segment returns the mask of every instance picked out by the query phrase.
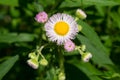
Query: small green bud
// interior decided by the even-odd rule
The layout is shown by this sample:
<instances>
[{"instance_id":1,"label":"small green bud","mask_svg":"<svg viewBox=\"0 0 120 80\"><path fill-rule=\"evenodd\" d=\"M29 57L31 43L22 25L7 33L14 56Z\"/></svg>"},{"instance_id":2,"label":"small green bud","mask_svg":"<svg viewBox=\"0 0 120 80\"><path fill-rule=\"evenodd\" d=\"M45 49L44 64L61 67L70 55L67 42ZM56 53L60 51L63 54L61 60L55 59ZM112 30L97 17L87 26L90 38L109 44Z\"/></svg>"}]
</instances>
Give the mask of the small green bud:
<instances>
[{"instance_id":1,"label":"small green bud","mask_svg":"<svg viewBox=\"0 0 120 80\"><path fill-rule=\"evenodd\" d=\"M85 19L87 16L84 11L80 10L82 9L77 9L76 12L76 16L80 18L81 19Z\"/></svg>"},{"instance_id":2,"label":"small green bud","mask_svg":"<svg viewBox=\"0 0 120 80\"><path fill-rule=\"evenodd\" d=\"M78 25L78 30L81 31L82 30L82 26L80 25Z\"/></svg>"},{"instance_id":3,"label":"small green bud","mask_svg":"<svg viewBox=\"0 0 120 80\"><path fill-rule=\"evenodd\" d=\"M42 34L42 38L43 40L47 40L46 35L44 34Z\"/></svg>"},{"instance_id":4,"label":"small green bud","mask_svg":"<svg viewBox=\"0 0 120 80\"><path fill-rule=\"evenodd\" d=\"M89 52L87 52L82 55L82 59L84 62L88 62L92 57L92 54Z\"/></svg>"},{"instance_id":5,"label":"small green bud","mask_svg":"<svg viewBox=\"0 0 120 80\"><path fill-rule=\"evenodd\" d=\"M33 52L29 53L28 57L32 59L36 59L37 57L35 53L36 52Z\"/></svg>"},{"instance_id":6,"label":"small green bud","mask_svg":"<svg viewBox=\"0 0 120 80\"><path fill-rule=\"evenodd\" d=\"M86 47L85 45L81 45L81 50L84 51L85 51Z\"/></svg>"},{"instance_id":7,"label":"small green bud","mask_svg":"<svg viewBox=\"0 0 120 80\"><path fill-rule=\"evenodd\" d=\"M48 61L45 59L41 59L39 62L41 65L46 66L48 65Z\"/></svg>"},{"instance_id":8,"label":"small green bud","mask_svg":"<svg viewBox=\"0 0 120 80\"><path fill-rule=\"evenodd\" d=\"M28 65L32 67L34 69L38 69L39 64L38 61L37 61L34 59L31 59L27 60Z\"/></svg>"},{"instance_id":9,"label":"small green bud","mask_svg":"<svg viewBox=\"0 0 120 80\"><path fill-rule=\"evenodd\" d=\"M65 74L62 72L60 72L58 76L58 80L65 80Z\"/></svg>"}]
</instances>

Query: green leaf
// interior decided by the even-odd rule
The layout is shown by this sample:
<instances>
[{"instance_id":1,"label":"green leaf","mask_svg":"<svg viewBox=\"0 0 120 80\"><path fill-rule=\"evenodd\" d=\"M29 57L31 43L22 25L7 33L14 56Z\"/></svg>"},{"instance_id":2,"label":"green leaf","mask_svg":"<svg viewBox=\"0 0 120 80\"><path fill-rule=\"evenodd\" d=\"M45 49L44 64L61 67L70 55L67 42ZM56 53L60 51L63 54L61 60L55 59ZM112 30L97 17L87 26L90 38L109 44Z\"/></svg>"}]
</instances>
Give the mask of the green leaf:
<instances>
[{"instance_id":1,"label":"green leaf","mask_svg":"<svg viewBox=\"0 0 120 80\"><path fill-rule=\"evenodd\" d=\"M5 73L9 73L8 72L12 67L18 59L20 57L17 55L15 56L10 58L1 64L0 65L0 80L7 74Z\"/></svg>"},{"instance_id":2,"label":"green leaf","mask_svg":"<svg viewBox=\"0 0 120 80\"><path fill-rule=\"evenodd\" d=\"M18 37L16 41L22 42L23 41L27 41L25 42L32 41L33 41L35 37L38 37L34 34L22 33L21 32L18 36ZM20 38L21 38L21 39L20 40Z\"/></svg>"},{"instance_id":3,"label":"green leaf","mask_svg":"<svg viewBox=\"0 0 120 80\"><path fill-rule=\"evenodd\" d=\"M82 3L81 4L81 0L73 0L75 1L69 0L65 0L60 6L60 8L69 7L80 7Z\"/></svg>"},{"instance_id":4,"label":"green leaf","mask_svg":"<svg viewBox=\"0 0 120 80\"><path fill-rule=\"evenodd\" d=\"M51 69L47 71L47 77L43 80L57 80L57 77L56 70L53 66L52 68L49 68Z\"/></svg>"},{"instance_id":5,"label":"green leaf","mask_svg":"<svg viewBox=\"0 0 120 80\"><path fill-rule=\"evenodd\" d=\"M117 23L117 26L120 30L120 21L119 23L120 19L119 15L120 16L117 12L111 12L110 15L113 20L116 25Z\"/></svg>"},{"instance_id":6,"label":"green leaf","mask_svg":"<svg viewBox=\"0 0 120 80\"><path fill-rule=\"evenodd\" d=\"M25 33L16 34L18 33L8 33L6 34L0 34L0 43L8 43L21 42L26 42L33 41L36 36L37 35Z\"/></svg>"},{"instance_id":7,"label":"green leaf","mask_svg":"<svg viewBox=\"0 0 120 80\"><path fill-rule=\"evenodd\" d=\"M107 52L106 51L106 49L102 44L98 36L94 30L86 23L80 20L79 19L78 24L82 26L82 30L81 31L90 41L90 42L96 46L103 51Z\"/></svg>"},{"instance_id":8,"label":"green leaf","mask_svg":"<svg viewBox=\"0 0 120 80\"><path fill-rule=\"evenodd\" d=\"M98 6L96 6L96 8L97 10L100 15L101 16L105 16L105 12L104 7Z\"/></svg>"},{"instance_id":9,"label":"green leaf","mask_svg":"<svg viewBox=\"0 0 120 80\"><path fill-rule=\"evenodd\" d=\"M93 56L92 59L94 62L102 66L104 66L109 65L107 64L113 65L113 64L109 57L107 56L109 55L105 55L107 54L98 47L99 45L98 46L94 46L92 42L91 44L91 41L85 37L81 35L77 35L78 40L83 44L85 44L87 48L86 50L92 53Z\"/></svg>"},{"instance_id":10,"label":"green leaf","mask_svg":"<svg viewBox=\"0 0 120 80\"><path fill-rule=\"evenodd\" d=\"M83 0L83 4L84 3L87 5L93 5L106 6L111 6L120 5L118 3L113 1L114 0Z\"/></svg>"},{"instance_id":11,"label":"green leaf","mask_svg":"<svg viewBox=\"0 0 120 80\"><path fill-rule=\"evenodd\" d=\"M37 4L39 3L34 3L34 6L37 11L40 12L44 10L42 6L43 5Z\"/></svg>"},{"instance_id":12,"label":"green leaf","mask_svg":"<svg viewBox=\"0 0 120 80\"><path fill-rule=\"evenodd\" d=\"M75 59L69 62L69 63L75 66L80 70L86 74L90 79L91 80L103 80L101 79L97 76L103 74L98 70L91 64L89 63L85 63L81 61Z\"/></svg>"},{"instance_id":13,"label":"green leaf","mask_svg":"<svg viewBox=\"0 0 120 80\"><path fill-rule=\"evenodd\" d=\"M15 17L19 17L20 15L19 11L13 7L11 7L10 10L11 15Z\"/></svg>"},{"instance_id":14,"label":"green leaf","mask_svg":"<svg viewBox=\"0 0 120 80\"><path fill-rule=\"evenodd\" d=\"M18 0L0 0L0 4L4 5L13 6L18 6Z\"/></svg>"},{"instance_id":15,"label":"green leaf","mask_svg":"<svg viewBox=\"0 0 120 80\"><path fill-rule=\"evenodd\" d=\"M61 4L60 8L69 7L79 7L83 5L92 6L93 5L106 6L111 6L120 5L118 3L111 0L66 0Z\"/></svg>"},{"instance_id":16,"label":"green leaf","mask_svg":"<svg viewBox=\"0 0 120 80\"><path fill-rule=\"evenodd\" d=\"M78 55L79 53L76 49L75 51L69 52L64 52L64 56L69 56Z\"/></svg>"},{"instance_id":17,"label":"green leaf","mask_svg":"<svg viewBox=\"0 0 120 80\"><path fill-rule=\"evenodd\" d=\"M55 4L55 0L38 0L39 3L44 7L51 6L49 5L54 5Z\"/></svg>"}]
</instances>

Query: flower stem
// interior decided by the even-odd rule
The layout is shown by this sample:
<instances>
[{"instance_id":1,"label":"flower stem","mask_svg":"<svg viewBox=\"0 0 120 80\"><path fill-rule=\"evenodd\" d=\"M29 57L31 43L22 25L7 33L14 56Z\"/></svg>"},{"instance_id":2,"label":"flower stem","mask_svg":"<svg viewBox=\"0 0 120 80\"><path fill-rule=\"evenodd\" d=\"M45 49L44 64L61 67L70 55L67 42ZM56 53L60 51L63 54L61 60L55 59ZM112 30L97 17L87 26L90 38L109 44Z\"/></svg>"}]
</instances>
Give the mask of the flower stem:
<instances>
[{"instance_id":1,"label":"flower stem","mask_svg":"<svg viewBox=\"0 0 120 80\"><path fill-rule=\"evenodd\" d=\"M57 80L61 80L62 77L62 80L66 80L65 79L65 75L64 68L64 57L62 53L62 48L60 46L58 51L59 61L59 65L60 71L58 77L59 79ZM64 79L63 78L64 76Z\"/></svg>"},{"instance_id":2,"label":"flower stem","mask_svg":"<svg viewBox=\"0 0 120 80\"><path fill-rule=\"evenodd\" d=\"M44 60L45 58L42 54L41 52L42 50L45 46L46 45L42 46L39 48L37 48L37 51L40 56L41 54L41 56Z\"/></svg>"},{"instance_id":3,"label":"flower stem","mask_svg":"<svg viewBox=\"0 0 120 80\"><path fill-rule=\"evenodd\" d=\"M58 54L59 54L59 65L61 70L64 70L64 57L62 53L61 48Z\"/></svg>"},{"instance_id":4,"label":"flower stem","mask_svg":"<svg viewBox=\"0 0 120 80\"><path fill-rule=\"evenodd\" d=\"M81 56L82 55L85 53L81 50L81 47L76 47L76 50L78 50Z\"/></svg>"}]
</instances>

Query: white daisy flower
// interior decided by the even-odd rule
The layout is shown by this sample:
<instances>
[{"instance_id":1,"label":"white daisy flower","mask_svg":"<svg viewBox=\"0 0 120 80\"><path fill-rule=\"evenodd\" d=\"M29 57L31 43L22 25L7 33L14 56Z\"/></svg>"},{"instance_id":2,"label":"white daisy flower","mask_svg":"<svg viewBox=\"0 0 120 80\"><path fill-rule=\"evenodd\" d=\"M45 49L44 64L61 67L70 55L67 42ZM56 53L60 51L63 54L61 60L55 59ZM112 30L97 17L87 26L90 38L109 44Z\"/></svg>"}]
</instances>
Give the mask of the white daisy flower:
<instances>
[{"instance_id":1,"label":"white daisy flower","mask_svg":"<svg viewBox=\"0 0 120 80\"><path fill-rule=\"evenodd\" d=\"M78 30L78 26L74 18L71 16L67 14L62 13L58 13L56 14L55 14L51 17L49 19L46 23L44 27L45 27L46 34L50 40L50 41L55 42L57 42L58 45L63 44L67 41L71 39L74 39L76 34L77 34Z\"/></svg>"}]
</instances>

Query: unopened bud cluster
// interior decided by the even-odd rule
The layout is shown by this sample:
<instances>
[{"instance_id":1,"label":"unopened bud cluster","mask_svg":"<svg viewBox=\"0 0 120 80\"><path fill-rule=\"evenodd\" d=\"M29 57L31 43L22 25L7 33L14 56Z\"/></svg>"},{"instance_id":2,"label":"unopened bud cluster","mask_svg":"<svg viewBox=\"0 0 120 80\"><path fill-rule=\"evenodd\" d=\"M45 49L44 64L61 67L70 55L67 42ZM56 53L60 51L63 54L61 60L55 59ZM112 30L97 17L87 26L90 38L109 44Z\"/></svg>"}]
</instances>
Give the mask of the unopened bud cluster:
<instances>
[{"instance_id":1,"label":"unopened bud cluster","mask_svg":"<svg viewBox=\"0 0 120 80\"><path fill-rule=\"evenodd\" d=\"M92 54L90 52L86 52L86 46L84 45L80 45L82 46L78 46L77 45L76 50L78 50L81 55L81 57L82 61L86 62L90 62L88 61L92 58Z\"/></svg>"},{"instance_id":2,"label":"unopened bud cluster","mask_svg":"<svg viewBox=\"0 0 120 80\"><path fill-rule=\"evenodd\" d=\"M37 52L31 52L31 53L30 52L28 56L31 59L27 60L28 65L31 66L33 69L38 69L40 63L40 65L47 66L48 65L48 62L42 54L40 49L37 49ZM40 57L41 57L41 58ZM40 59L39 59L40 58Z\"/></svg>"}]
</instances>

